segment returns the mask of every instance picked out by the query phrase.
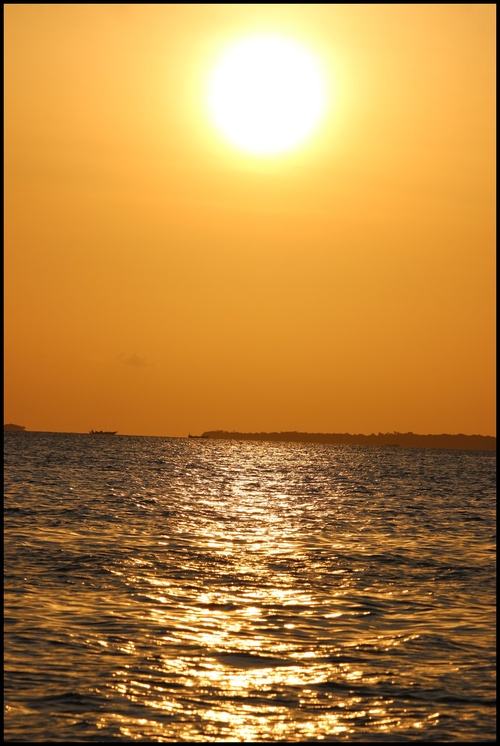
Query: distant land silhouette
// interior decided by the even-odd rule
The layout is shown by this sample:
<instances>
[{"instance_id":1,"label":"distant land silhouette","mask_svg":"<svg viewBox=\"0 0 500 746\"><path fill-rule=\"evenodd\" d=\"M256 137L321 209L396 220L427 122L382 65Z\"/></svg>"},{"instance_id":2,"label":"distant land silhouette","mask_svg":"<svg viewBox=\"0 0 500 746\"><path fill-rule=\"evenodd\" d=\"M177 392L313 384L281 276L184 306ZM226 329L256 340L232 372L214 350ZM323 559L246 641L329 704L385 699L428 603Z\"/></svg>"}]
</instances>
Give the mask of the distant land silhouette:
<instances>
[{"instance_id":1,"label":"distant land silhouette","mask_svg":"<svg viewBox=\"0 0 500 746\"><path fill-rule=\"evenodd\" d=\"M4 431L24 431L26 430L25 426L18 425L9 423L10 424L4 424Z\"/></svg>"},{"instance_id":2,"label":"distant land silhouette","mask_svg":"<svg viewBox=\"0 0 500 746\"><path fill-rule=\"evenodd\" d=\"M496 451L496 437L491 436L456 434L455 435L445 434L432 435L417 434L410 432L404 433L396 432L365 435L361 434L334 433L274 432L247 433L219 431L207 431L198 437L217 439L275 441L369 446L467 450L475 450Z\"/></svg>"}]
</instances>

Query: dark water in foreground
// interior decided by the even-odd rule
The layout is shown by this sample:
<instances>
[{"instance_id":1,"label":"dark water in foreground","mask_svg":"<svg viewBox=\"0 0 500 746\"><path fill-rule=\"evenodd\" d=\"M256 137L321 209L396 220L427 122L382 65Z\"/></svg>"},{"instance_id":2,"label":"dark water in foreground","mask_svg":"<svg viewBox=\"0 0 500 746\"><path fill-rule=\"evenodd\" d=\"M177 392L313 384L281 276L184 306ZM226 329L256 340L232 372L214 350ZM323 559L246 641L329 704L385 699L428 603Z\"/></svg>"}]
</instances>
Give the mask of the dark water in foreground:
<instances>
[{"instance_id":1,"label":"dark water in foreground","mask_svg":"<svg viewBox=\"0 0 500 746\"><path fill-rule=\"evenodd\" d=\"M122 740L179 741L477 741L495 738L495 457L494 453L133 437L22 433L5 433L5 739L32 741L105 741Z\"/></svg>"}]
</instances>

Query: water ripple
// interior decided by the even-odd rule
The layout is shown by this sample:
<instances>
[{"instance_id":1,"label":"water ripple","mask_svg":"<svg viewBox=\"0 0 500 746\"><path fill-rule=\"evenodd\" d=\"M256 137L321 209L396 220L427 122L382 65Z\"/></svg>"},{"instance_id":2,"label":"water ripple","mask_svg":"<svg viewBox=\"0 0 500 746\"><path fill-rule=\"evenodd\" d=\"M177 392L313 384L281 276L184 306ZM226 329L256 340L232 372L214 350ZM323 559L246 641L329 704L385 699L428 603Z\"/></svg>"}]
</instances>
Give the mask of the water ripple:
<instances>
[{"instance_id":1,"label":"water ripple","mask_svg":"<svg viewBox=\"0 0 500 746\"><path fill-rule=\"evenodd\" d=\"M26 433L6 438L5 479L5 736L8 740L93 741L133 740L172 741L354 740L374 742L418 740L494 740L495 647L494 502L495 475L492 454L246 442L209 442L151 438L112 438L100 443L90 437Z\"/></svg>"}]
</instances>

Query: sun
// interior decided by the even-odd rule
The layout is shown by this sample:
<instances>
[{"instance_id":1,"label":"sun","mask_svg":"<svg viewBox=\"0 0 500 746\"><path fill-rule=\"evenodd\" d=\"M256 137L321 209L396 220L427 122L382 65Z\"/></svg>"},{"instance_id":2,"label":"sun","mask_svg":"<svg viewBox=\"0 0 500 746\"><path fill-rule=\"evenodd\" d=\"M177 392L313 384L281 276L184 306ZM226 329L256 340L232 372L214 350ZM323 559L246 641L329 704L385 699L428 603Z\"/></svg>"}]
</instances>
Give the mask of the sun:
<instances>
[{"instance_id":1,"label":"sun","mask_svg":"<svg viewBox=\"0 0 500 746\"><path fill-rule=\"evenodd\" d=\"M227 49L217 63L210 76L208 88L208 104L213 122L226 138L239 148L254 154L265 155L279 154L295 148L310 136L318 125L324 112L326 100L326 89L324 77L320 64L308 50L293 40L277 36L261 35L242 39Z\"/></svg>"}]
</instances>

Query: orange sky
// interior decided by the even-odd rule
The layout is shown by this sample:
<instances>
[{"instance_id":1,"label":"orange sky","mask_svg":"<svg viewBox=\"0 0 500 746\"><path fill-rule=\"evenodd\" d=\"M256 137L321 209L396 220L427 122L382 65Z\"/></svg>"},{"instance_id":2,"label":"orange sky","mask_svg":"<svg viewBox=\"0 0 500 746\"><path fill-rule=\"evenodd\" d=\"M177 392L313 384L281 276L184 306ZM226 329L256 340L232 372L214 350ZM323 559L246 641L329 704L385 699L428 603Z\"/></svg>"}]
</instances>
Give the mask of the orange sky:
<instances>
[{"instance_id":1,"label":"orange sky","mask_svg":"<svg viewBox=\"0 0 500 746\"><path fill-rule=\"evenodd\" d=\"M495 433L495 5L95 5L10 5L5 8L5 420L33 430L85 432L94 427L132 434L181 436L206 430L344 432ZM269 31L296 39L315 52L324 68L330 92L328 114L304 148L267 160L237 151L212 126L205 104L207 74L226 45L245 35Z\"/></svg>"}]
</instances>

